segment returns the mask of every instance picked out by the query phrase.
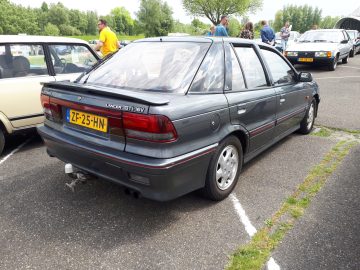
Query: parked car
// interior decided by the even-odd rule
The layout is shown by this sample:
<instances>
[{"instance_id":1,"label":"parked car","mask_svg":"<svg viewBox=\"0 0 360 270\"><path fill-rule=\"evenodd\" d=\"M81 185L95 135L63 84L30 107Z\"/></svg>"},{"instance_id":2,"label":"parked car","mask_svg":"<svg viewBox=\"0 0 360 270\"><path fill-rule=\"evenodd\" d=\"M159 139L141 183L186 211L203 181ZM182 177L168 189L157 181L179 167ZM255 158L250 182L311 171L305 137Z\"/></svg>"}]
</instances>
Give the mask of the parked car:
<instances>
[{"instance_id":1,"label":"parked car","mask_svg":"<svg viewBox=\"0 0 360 270\"><path fill-rule=\"evenodd\" d=\"M351 41L352 39L353 47L352 54L350 54L350 57L354 57L355 55L356 54L360 52L360 32L357 30L346 30L346 31L350 37Z\"/></svg>"},{"instance_id":2,"label":"parked car","mask_svg":"<svg viewBox=\"0 0 360 270\"><path fill-rule=\"evenodd\" d=\"M97 62L98 57L92 49L82 40L70 38L33 36L22 36L0 35L0 141L0 155L2 151L5 143L5 137L17 131L32 128L43 122L44 118L43 110L39 99L42 86L41 83L53 81L70 80L74 80L83 72Z\"/></svg>"},{"instance_id":3,"label":"parked car","mask_svg":"<svg viewBox=\"0 0 360 270\"><path fill-rule=\"evenodd\" d=\"M301 35L299 32L295 31L290 31L290 35L288 39L287 46L287 47L291 46L294 42L296 42ZM278 31L275 35L275 44L276 50L277 48L280 52L284 52L283 51L281 40L281 33L279 32Z\"/></svg>"},{"instance_id":4,"label":"parked car","mask_svg":"<svg viewBox=\"0 0 360 270\"><path fill-rule=\"evenodd\" d=\"M328 66L329 70L333 71L336 69L338 61L342 59L342 63L348 63L349 56L352 54L353 44L345 30L339 29L322 29L320 30L311 30L304 33L297 42L293 44L286 49L285 54L291 63L296 64L315 64Z\"/></svg>"},{"instance_id":5,"label":"parked car","mask_svg":"<svg viewBox=\"0 0 360 270\"><path fill-rule=\"evenodd\" d=\"M257 44L253 41L235 38L183 37L162 37L135 41L111 56L76 82L46 83L43 88L41 98L46 116L45 124L37 128L45 143L48 154L68 163L67 168L76 168L85 175L90 174L121 184L147 198L162 201L169 200L199 189L211 200L221 200L230 194L237 182L243 163L247 162L284 137L296 131L306 134L312 130L320 99L318 87L310 73L297 71L275 48L264 44Z\"/></svg>"}]
</instances>

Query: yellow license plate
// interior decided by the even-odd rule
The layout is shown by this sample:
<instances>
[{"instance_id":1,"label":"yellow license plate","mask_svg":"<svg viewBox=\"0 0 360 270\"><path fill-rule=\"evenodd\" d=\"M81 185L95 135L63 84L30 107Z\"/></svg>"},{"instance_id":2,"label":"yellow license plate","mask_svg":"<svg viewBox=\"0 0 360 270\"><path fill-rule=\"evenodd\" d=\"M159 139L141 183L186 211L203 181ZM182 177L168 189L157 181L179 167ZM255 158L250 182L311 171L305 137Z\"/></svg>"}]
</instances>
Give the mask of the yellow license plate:
<instances>
[{"instance_id":1,"label":"yellow license plate","mask_svg":"<svg viewBox=\"0 0 360 270\"><path fill-rule=\"evenodd\" d=\"M103 132L107 132L108 123L108 119L105 117L103 117L96 115L70 109L67 109L67 122L85 127Z\"/></svg>"},{"instance_id":2,"label":"yellow license plate","mask_svg":"<svg viewBox=\"0 0 360 270\"><path fill-rule=\"evenodd\" d=\"M301 62L313 62L313 58L298 58L298 61Z\"/></svg>"}]
</instances>

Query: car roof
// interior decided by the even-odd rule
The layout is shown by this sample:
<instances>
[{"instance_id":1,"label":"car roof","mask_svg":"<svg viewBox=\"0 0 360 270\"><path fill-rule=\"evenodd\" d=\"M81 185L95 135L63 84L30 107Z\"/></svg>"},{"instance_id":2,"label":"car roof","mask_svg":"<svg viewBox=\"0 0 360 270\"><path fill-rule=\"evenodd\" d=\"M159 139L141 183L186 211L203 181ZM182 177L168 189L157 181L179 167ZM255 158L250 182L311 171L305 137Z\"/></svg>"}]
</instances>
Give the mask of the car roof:
<instances>
[{"instance_id":1,"label":"car roof","mask_svg":"<svg viewBox=\"0 0 360 270\"><path fill-rule=\"evenodd\" d=\"M222 41L233 43L252 44L256 44L258 43L253 40L245 39L242 38L224 37L200 36L162 36L164 37L160 37L146 38L133 41L133 43L144 42L190 42L207 43L211 43L224 42Z\"/></svg>"},{"instance_id":2,"label":"car roof","mask_svg":"<svg viewBox=\"0 0 360 270\"><path fill-rule=\"evenodd\" d=\"M337 32L344 31L344 29L318 29L314 30L309 30L306 32Z\"/></svg>"},{"instance_id":3,"label":"car roof","mask_svg":"<svg viewBox=\"0 0 360 270\"><path fill-rule=\"evenodd\" d=\"M78 43L87 44L87 42L83 40L79 39L66 37L50 36L43 36L23 35L0 35L0 43Z\"/></svg>"}]
</instances>

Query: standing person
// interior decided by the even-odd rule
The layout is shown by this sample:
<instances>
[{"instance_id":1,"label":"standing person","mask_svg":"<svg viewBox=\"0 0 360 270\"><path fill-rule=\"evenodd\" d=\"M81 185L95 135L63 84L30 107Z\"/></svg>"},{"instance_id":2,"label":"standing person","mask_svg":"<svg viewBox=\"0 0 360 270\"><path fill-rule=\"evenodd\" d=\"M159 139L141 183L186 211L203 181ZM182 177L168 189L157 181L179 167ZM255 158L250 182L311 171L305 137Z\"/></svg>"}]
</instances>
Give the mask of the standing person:
<instances>
[{"instance_id":1,"label":"standing person","mask_svg":"<svg viewBox=\"0 0 360 270\"><path fill-rule=\"evenodd\" d=\"M266 43L273 46L275 45L275 34L273 30L268 24L266 20L261 21L261 23L263 27L260 32L261 32L261 36L262 42Z\"/></svg>"},{"instance_id":2,"label":"standing person","mask_svg":"<svg viewBox=\"0 0 360 270\"><path fill-rule=\"evenodd\" d=\"M213 24L210 28L210 30L207 34L207 36L214 36L215 31L215 27Z\"/></svg>"},{"instance_id":3,"label":"standing person","mask_svg":"<svg viewBox=\"0 0 360 270\"><path fill-rule=\"evenodd\" d=\"M104 57L109 54L115 52L120 48L119 43L115 33L107 26L107 24L106 20L102 19L100 19L97 24L99 31L100 35L99 36L99 42L95 45L95 50L98 51L100 50L103 56Z\"/></svg>"},{"instance_id":4,"label":"standing person","mask_svg":"<svg viewBox=\"0 0 360 270\"><path fill-rule=\"evenodd\" d=\"M240 36L240 38L248 39L252 39L254 38L253 29L253 23L251 22L247 22L244 27L245 28L241 31Z\"/></svg>"},{"instance_id":5,"label":"standing person","mask_svg":"<svg viewBox=\"0 0 360 270\"><path fill-rule=\"evenodd\" d=\"M220 23L216 26L216 30L215 31L214 36L223 36L228 37L228 33L226 29L226 27L228 24L228 17L225 15L223 15L222 14Z\"/></svg>"},{"instance_id":6,"label":"standing person","mask_svg":"<svg viewBox=\"0 0 360 270\"><path fill-rule=\"evenodd\" d=\"M280 32L282 48L282 50L284 53L287 47L287 43L290 36L290 29L289 25L290 26L289 22L286 22L284 26L284 27L281 28Z\"/></svg>"}]
</instances>

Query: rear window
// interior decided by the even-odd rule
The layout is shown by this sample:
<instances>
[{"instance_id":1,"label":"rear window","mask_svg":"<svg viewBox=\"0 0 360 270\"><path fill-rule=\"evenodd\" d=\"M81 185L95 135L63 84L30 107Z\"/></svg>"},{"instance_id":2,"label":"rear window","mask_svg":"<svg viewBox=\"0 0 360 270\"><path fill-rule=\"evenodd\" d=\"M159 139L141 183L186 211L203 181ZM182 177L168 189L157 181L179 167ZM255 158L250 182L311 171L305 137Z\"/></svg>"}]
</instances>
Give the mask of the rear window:
<instances>
[{"instance_id":1,"label":"rear window","mask_svg":"<svg viewBox=\"0 0 360 270\"><path fill-rule=\"evenodd\" d=\"M110 86L120 88L149 91L155 91L184 93L188 88L196 72L210 45L209 43L174 42L140 42L131 44L122 49L102 65L89 74L87 82L92 84Z\"/></svg>"}]
</instances>

